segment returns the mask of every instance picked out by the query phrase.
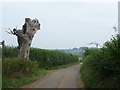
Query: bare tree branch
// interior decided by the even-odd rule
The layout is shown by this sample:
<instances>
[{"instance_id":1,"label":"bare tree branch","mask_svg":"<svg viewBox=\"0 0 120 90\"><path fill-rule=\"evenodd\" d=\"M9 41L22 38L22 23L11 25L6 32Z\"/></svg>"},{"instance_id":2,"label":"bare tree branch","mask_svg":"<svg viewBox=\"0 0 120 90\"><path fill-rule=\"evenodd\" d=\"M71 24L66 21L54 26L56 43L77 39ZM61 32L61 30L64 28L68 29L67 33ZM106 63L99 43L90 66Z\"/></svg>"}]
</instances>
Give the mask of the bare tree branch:
<instances>
[{"instance_id":1,"label":"bare tree branch","mask_svg":"<svg viewBox=\"0 0 120 90\"><path fill-rule=\"evenodd\" d=\"M13 34L12 30L9 28L7 29L10 31L4 30L9 34Z\"/></svg>"}]
</instances>

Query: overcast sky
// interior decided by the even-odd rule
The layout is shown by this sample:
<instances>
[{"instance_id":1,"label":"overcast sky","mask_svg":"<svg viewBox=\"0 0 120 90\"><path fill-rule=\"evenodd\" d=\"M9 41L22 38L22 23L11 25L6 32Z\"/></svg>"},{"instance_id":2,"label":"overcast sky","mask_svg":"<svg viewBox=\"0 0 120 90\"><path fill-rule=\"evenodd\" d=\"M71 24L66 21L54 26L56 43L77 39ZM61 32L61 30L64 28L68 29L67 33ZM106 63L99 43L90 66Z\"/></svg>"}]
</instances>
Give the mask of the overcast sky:
<instances>
[{"instance_id":1,"label":"overcast sky","mask_svg":"<svg viewBox=\"0 0 120 90\"><path fill-rule=\"evenodd\" d=\"M17 46L17 40L16 36L10 35L4 31L8 29L6 28L10 28L12 29L17 26L17 28L21 28L24 23L24 19L27 17L32 18L32 19L36 18L40 21L41 25L41 30L38 31L35 36L32 43L32 47L36 47L45 49L49 49L72 48L76 47L78 48L84 46L91 46L87 43L93 42L97 42L101 44L101 45L112 37L110 36L115 34L114 30L112 28L113 26L117 26L117 16L118 18L117 12L118 8L117 0L100 0L102 1L98 0L100 2L96 2L95 0L82 0L78 2L28 2L7 2L1 3L1 10L2 15L1 19L2 19L1 25L2 35L2 40L5 40L6 44L6 45L13 46Z\"/></svg>"}]
</instances>

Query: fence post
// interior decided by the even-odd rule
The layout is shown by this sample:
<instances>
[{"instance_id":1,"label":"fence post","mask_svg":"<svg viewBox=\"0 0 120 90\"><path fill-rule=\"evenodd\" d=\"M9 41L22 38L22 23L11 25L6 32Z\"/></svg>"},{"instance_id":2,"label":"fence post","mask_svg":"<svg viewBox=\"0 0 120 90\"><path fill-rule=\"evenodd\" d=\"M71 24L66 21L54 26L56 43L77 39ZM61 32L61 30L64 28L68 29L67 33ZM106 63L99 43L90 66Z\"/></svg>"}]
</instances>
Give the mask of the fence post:
<instances>
[{"instance_id":1,"label":"fence post","mask_svg":"<svg viewBox=\"0 0 120 90\"><path fill-rule=\"evenodd\" d=\"M1 44L3 48L5 46L5 42L4 39L1 43L0 41L0 46Z\"/></svg>"},{"instance_id":2,"label":"fence post","mask_svg":"<svg viewBox=\"0 0 120 90\"><path fill-rule=\"evenodd\" d=\"M1 49L2 51L1 52L1 56L3 60L4 54L3 56L4 50L3 49L5 46L5 42L4 39L1 43L0 41L0 45L2 45Z\"/></svg>"}]
</instances>

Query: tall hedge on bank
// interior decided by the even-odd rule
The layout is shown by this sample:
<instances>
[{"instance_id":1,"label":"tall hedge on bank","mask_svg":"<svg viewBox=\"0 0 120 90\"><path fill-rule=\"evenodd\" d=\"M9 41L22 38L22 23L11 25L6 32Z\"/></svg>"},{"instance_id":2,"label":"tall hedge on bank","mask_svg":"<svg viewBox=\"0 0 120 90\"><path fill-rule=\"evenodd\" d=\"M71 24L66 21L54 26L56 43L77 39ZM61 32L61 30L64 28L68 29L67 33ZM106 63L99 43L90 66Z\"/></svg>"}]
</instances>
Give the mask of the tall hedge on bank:
<instances>
[{"instance_id":1,"label":"tall hedge on bank","mask_svg":"<svg viewBox=\"0 0 120 90\"><path fill-rule=\"evenodd\" d=\"M85 84L86 87L93 88L120 88L120 59L120 36L115 36L117 37L113 37L111 40L106 42L102 48L98 49L86 49L85 53L85 57L83 58L85 58L83 63L84 63L81 69L81 75Z\"/></svg>"},{"instance_id":2,"label":"tall hedge on bank","mask_svg":"<svg viewBox=\"0 0 120 90\"><path fill-rule=\"evenodd\" d=\"M35 61L39 63L39 67L48 69L49 68L51 67L63 65L76 62L78 61L78 57L74 55L70 54L63 53L58 51L54 51L42 49L35 48L31 48L30 53L30 60ZM3 57L6 58L12 58L17 57L18 51L17 47L13 47L5 46L3 49Z\"/></svg>"}]
</instances>

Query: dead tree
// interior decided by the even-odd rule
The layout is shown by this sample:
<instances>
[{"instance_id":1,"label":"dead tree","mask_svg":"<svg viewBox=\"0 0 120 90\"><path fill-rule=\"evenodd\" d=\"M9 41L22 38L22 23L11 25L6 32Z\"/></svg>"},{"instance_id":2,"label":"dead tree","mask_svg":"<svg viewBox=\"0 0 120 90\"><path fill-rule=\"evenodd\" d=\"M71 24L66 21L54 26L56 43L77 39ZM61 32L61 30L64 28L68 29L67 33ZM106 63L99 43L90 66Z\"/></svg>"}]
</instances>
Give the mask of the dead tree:
<instances>
[{"instance_id":1,"label":"dead tree","mask_svg":"<svg viewBox=\"0 0 120 90\"><path fill-rule=\"evenodd\" d=\"M40 24L38 20L36 19L31 20L30 18L25 18L25 23L20 31L20 29L13 28L15 29L11 30L9 31L11 32L7 32L17 36L18 43L18 47L19 51L18 56L20 58L29 60L29 56L30 48L33 38L35 34L40 28Z\"/></svg>"}]
</instances>

